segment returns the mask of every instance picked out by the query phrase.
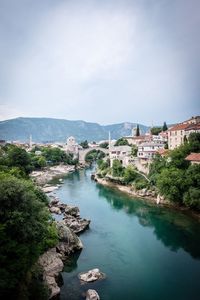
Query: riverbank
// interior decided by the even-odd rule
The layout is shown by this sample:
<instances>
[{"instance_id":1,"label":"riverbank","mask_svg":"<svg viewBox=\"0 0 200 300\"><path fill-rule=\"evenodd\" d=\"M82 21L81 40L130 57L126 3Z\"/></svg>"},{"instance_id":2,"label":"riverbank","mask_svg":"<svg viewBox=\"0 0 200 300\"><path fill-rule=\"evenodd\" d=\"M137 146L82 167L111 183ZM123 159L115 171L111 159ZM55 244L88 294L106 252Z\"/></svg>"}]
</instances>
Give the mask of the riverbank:
<instances>
[{"instance_id":1,"label":"riverbank","mask_svg":"<svg viewBox=\"0 0 200 300\"><path fill-rule=\"evenodd\" d=\"M49 292L49 299L51 299L59 296L60 292L60 282L62 282L61 273L67 260L69 260L74 252L81 252L83 245L78 235L84 231L89 227L90 220L86 219L80 217L80 209L76 206L71 206L65 203L62 203L58 197L53 192L59 188L64 181L62 177L76 170L75 166L59 164L59 165L46 168L41 171L33 171L30 176L35 183L47 196L49 201L48 208L54 220L53 219L58 236L58 242L54 247L49 249L39 257L37 265L38 264L43 271L43 280ZM51 181L56 178L59 179L57 183L51 184Z\"/></svg>"},{"instance_id":2,"label":"riverbank","mask_svg":"<svg viewBox=\"0 0 200 300\"><path fill-rule=\"evenodd\" d=\"M164 200L164 198L160 196L159 201L159 203L158 202L158 196L155 191L150 191L146 189L139 190L135 190L132 186L128 185L122 185L118 183L116 183L106 178L100 178L97 176L95 176L94 180L100 184L114 188L116 188L122 192L129 194L129 195L134 197L146 199L157 204L164 204L169 204L168 201Z\"/></svg>"},{"instance_id":3,"label":"riverbank","mask_svg":"<svg viewBox=\"0 0 200 300\"><path fill-rule=\"evenodd\" d=\"M49 195L49 205L48 203L49 210L53 217L56 215L62 215L62 220L54 220L54 221L58 236L58 242L54 247L49 249L39 257L38 261L38 265L42 268L43 272L43 280L48 289L49 293L49 299L52 299L60 294L60 289L59 282L62 282L61 275L62 270L63 272L64 265L74 252L79 252L83 249L83 245L78 235L84 231L89 227L90 220L84 219L80 217L80 211L78 207L66 204L61 202L58 197L52 196L54 195Z\"/></svg>"},{"instance_id":4,"label":"riverbank","mask_svg":"<svg viewBox=\"0 0 200 300\"><path fill-rule=\"evenodd\" d=\"M40 171L33 171L30 175L30 177L34 180L37 185L42 186L43 186L56 177L61 177L71 172L75 171L75 166L73 165L65 165L61 164L59 165L53 166Z\"/></svg>"},{"instance_id":5,"label":"riverbank","mask_svg":"<svg viewBox=\"0 0 200 300\"><path fill-rule=\"evenodd\" d=\"M144 200L149 201L154 205L160 205L164 207L170 207L177 210L182 211L190 215L196 219L200 222L200 213L191 209L191 208L186 207L177 205L165 199L161 196L160 196L155 193L155 195L152 195L152 192L151 192L146 189L139 190L135 190L132 186L124 185L110 181L108 178L100 178L96 175L95 174L94 180L98 183L102 185L110 187L118 190L130 196L135 198Z\"/></svg>"}]
</instances>

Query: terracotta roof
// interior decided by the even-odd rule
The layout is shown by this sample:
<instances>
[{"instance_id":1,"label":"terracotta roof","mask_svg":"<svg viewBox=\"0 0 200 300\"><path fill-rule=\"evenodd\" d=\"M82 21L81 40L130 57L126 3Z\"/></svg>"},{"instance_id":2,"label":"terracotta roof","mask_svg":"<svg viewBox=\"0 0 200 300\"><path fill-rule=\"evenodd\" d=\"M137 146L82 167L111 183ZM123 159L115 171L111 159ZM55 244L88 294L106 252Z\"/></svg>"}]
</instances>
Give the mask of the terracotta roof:
<instances>
[{"instance_id":1,"label":"terracotta roof","mask_svg":"<svg viewBox=\"0 0 200 300\"><path fill-rule=\"evenodd\" d=\"M170 151L168 149L159 149L158 148L157 153L161 155L165 155Z\"/></svg>"},{"instance_id":2,"label":"terracotta roof","mask_svg":"<svg viewBox=\"0 0 200 300\"><path fill-rule=\"evenodd\" d=\"M200 130L200 123L196 123L198 124L192 124L188 125L188 127L184 130L188 131L191 130Z\"/></svg>"},{"instance_id":3,"label":"terracotta roof","mask_svg":"<svg viewBox=\"0 0 200 300\"><path fill-rule=\"evenodd\" d=\"M174 126L167 131L173 131L184 130L190 125L186 124L178 124Z\"/></svg>"},{"instance_id":4,"label":"terracotta roof","mask_svg":"<svg viewBox=\"0 0 200 300\"><path fill-rule=\"evenodd\" d=\"M188 155L185 159L189 161L199 161L200 163L200 153L192 153Z\"/></svg>"}]
</instances>

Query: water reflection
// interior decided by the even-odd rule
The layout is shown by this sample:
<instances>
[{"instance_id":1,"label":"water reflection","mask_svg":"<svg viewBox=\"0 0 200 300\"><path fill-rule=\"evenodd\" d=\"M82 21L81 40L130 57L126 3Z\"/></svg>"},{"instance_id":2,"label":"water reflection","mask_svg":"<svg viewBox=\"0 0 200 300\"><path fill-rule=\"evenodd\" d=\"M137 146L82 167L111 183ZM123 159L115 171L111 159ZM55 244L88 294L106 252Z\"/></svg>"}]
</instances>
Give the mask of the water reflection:
<instances>
[{"instance_id":1,"label":"water reflection","mask_svg":"<svg viewBox=\"0 0 200 300\"><path fill-rule=\"evenodd\" d=\"M66 261L65 264L64 268L64 272L67 272L68 273L73 271L77 269L78 265L77 262L81 253L81 251L77 251L71 255L70 256Z\"/></svg>"},{"instance_id":2,"label":"water reflection","mask_svg":"<svg viewBox=\"0 0 200 300\"><path fill-rule=\"evenodd\" d=\"M190 254L193 258L200 259L200 229L199 222L195 220L189 215L185 213L178 211L174 209L166 208L157 206L144 200L134 200L129 197L123 193L111 188L102 186L97 184L96 186L98 190L99 197L105 198L115 210L124 210L126 214L133 215L137 216L139 222L142 226L146 226L154 228L154 233L158 239L167 247L171 249L172 251L176 251L181 248Z\"/></svg>"}]
</instances>

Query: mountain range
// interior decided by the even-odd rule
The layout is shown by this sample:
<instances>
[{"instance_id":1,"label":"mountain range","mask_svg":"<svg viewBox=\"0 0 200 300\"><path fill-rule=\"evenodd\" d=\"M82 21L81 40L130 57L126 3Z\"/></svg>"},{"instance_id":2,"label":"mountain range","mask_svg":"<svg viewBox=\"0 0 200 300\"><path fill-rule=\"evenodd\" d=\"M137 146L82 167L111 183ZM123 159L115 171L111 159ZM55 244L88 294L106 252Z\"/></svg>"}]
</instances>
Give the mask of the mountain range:
<instances>
[{"instance_id":1,"label":"mountain range","mask_svg":"<svg viewBox=\"0 0 200 300\"><path fill-rule=\"evenodd\" d=\"M46 118L30 118L20 117L18 118L0 121L0 140L14 141L19 140L17 141L26 142L28 141L31 134L33 142L64 142L70 136L74 136L78 142L85 140L92 141L98 141L108 139L108 135L110 130L112 140L113 139L118 139L119 137L131 135L131 130L138 125L135 123L126 122L117 124L107 125L101 125L97 123L86 122L80 120L74 121L62 119ZM138 124L142 133L148 132L149 127L141 124Z\"/></svg>"}]
</instances>

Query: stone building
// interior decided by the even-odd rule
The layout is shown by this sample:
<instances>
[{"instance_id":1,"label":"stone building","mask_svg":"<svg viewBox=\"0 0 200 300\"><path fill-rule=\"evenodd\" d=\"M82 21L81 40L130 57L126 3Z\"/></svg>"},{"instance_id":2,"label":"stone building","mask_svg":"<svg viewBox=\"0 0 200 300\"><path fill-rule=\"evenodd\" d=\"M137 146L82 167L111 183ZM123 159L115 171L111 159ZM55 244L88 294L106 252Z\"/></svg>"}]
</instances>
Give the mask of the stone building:
<instances>
[{"instance_id":1,"label":"stone building","mask_svg":"<svg viewBox=\"0 0 200 300\"><path fill-rule=\"evenodd\" d=\"M131 154L131 147L126 145L124 146L118 146L110 147L109 152L110 164L112 168L113 161L116 159L120 161L125 168L129 163L129 161Z\"/></svg>"},{"instance_id":2,"label":"stone building","mask_svg":"<svg viewBox=\"0 0 200 300\"><path fill-rule=\"evenodd\" d=\"M76 158L78 157L79 150L79 146L74 137L73 136L69 136L71 137L67 138L67 142L65 147L65 151L69 153L71 153L75 156L73 157Z\"/></svg>"},{"instance_id":3,"label":"stone building","mask_svg":"<svg viewBox=\"0 0 200 300\"><path fill-rule=\"evenodd\" d=\"M142 159L148 160L153 158L160 149L164 149L165 144L163 143L158 143L153 142L149 143L144 143L138 146L137 158Z\"/></svg>"},{"instance_id":4,"label":"stone building","mask_svg":"<svg viewBox=\"0 0 200 300\"><path fill-rule=\"evenodd\" d=\"M168 142L169 148L170 150L174 149L184 143L185 138L188 138L191 132L200 132L200 116L195 116L197 117L192 117L192 118L183 122L172 127L168 130Z\"/></svg>"}]
</instances>

